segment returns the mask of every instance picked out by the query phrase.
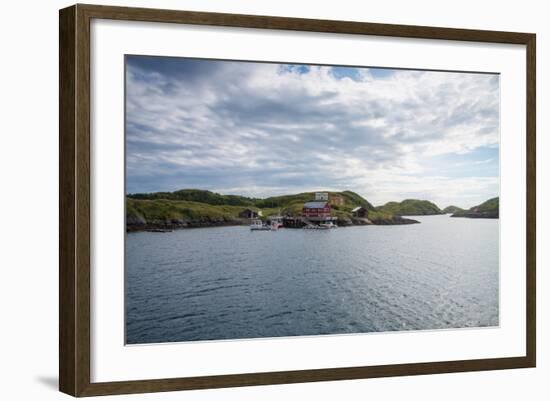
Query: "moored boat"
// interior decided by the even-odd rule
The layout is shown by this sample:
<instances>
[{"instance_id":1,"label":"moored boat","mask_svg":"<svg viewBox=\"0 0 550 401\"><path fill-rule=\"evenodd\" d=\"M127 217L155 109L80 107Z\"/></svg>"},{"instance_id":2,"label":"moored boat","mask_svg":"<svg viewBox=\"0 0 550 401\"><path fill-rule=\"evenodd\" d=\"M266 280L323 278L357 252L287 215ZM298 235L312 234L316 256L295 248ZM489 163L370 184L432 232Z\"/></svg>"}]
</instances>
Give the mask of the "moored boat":
<instances>
[{"instance_id":1,"label":"moored boat","mask_svg":"<svg viewBox=\"0 0 550 401\"><path fill-rule=\"evenodd\" d=\"M272 227L268 225L266 225L260 220L253 220L252 224L250 226L250 230L253 231L271 231L272 229Z\"/></svg>"}]
</instances>

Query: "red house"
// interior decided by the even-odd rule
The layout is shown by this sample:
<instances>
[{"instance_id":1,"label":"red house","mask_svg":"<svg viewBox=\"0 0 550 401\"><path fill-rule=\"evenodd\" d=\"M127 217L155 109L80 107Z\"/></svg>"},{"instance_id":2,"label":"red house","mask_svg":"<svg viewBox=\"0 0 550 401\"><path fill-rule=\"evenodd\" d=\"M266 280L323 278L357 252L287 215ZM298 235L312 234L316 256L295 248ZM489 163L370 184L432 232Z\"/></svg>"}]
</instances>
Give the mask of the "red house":
<instances>
[{"instance_id":1,"label":"red house","mask_svg":"<svg viewBox=\"0 0 550 401\"><path fill-rule=\"evenodd\" d=\"M313 202L308 202L304 204L303 211L303 217L331 217L331 207L328 202L320 201L311 201Z\"/></svg>"}]
</instances>

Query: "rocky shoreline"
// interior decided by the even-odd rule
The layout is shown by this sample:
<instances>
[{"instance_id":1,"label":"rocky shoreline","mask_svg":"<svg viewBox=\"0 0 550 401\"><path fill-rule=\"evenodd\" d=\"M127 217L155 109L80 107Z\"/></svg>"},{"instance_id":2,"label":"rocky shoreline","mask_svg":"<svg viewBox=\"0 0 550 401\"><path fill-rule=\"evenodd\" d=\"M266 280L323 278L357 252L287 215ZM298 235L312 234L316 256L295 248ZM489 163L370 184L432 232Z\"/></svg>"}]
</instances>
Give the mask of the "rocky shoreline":
<instances>
[{"instance_id":1,"label":"rocky shoreline","mask_svg":"<svg viewBox=\"0 0 550 401\"><path fill-rule=\"evenodd\" d=\"M458 212L451 215L450 217L454 217L456 218L460 217L465 218L481 218L498 219L499 217L499 213L498 211L476 212L468 211L464 211L462 212Z\"/></svg>"},{"instance_id":2,"label":"rocky shoreline","mask_svg":"<svg viewBox=\"0 0 550 401\"><path fill-rule=\"evenodd\" d=\"M420 224L420 222L416 220L402 217L398 216L395 216L389 219L382 219L372 224L377 225L401 225L416 224Z\"/></svg>"},{"instance_id":3,"label":"rocky shoreline","mask_svg":"<svg viewBox=\"0 0 550 401\"><path fill-rule=\"evenodd\" d=\"M142 218L128 217L126 223L126 232L153 231L170 231L168 230L214 227L235 226L250 225L250 219L235 219L231 220L217 219L185 220L153 220L147 221ZM372 221L365 218L346 218L338 220L338 227L374 225L397 225L418 224L419 222L415 220L396 216L391 217L393 218L380 219Z\"/></svg>"},{"instance_id":4,"label":"rocky shoreline","mask_svg":"<svg viewBox=\"0 0 550 401\"><path fill-rule=\"evenodd\" d=\"M171 220L155 220L145 221L145 219L139 219L127 218L126 225L126 231L129 232L146 231L184 229L197 228L214 227L233 226L246 225L250 224L250 221L245 219L236 219L232 220L216 219L188 220L179 220L175 219Z\"/></svg>"}]
</instances>

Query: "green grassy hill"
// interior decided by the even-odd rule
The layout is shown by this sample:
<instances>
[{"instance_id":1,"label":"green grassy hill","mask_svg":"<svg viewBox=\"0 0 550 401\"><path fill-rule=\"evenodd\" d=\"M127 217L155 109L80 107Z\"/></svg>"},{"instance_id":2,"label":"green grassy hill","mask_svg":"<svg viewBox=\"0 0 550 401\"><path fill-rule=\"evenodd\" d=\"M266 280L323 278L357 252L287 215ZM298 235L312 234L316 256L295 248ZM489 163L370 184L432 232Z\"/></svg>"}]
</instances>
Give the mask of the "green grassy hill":
<instances>
[{"instance_id":1,"label":"green grassy hill","mask_svg":"<svg viewBox=\"0 0 550 401\"><path fill-rule=\"evenodd\" d=\"M495 197L488 200L482 203L467 210L459 211L454 213L451 217L457 217L480 218L499 218L499 197Z\"/></svg>"},{"instance_id":2,"label":"green grassy hill","mask_svg":"<svg viewBox=\"0 0 550 401\"><path fill-rule=\"evenodd\" d=\"M315 192L306 192L297 194L265 198L265 199L256 200L254 204L257 207L263 209L281 209L281 213L288 214L301 214L303 205L305 202L312 201L315 197ZM362 206L371 211L376 211L373 205L359 195L351 191L336 192L320 191L323 192L328 192L330 197L336 195L341 197L344 201L343 205L334 205L333 210L347 211L351 212L352 209L358 206Z\"/></svg>"},{"instance_id":3,"label":"green grassy hill","mask_svg":"<svg viewBox=\"0 0 550 401\"><path fill-rule=\"evenodd\" d=\"M401 216L435 215L443 213L439 207L430 201L424 200L408 199L401 202L389 202L384 205L377 207L376 210L394 215Z\"/></svg>"},{"instance_id":4,"label":"green grassy hill","mask_svg":"<svg viewBox=\"0 0 550 401\"><path fill-rule=\"evenodd\" d=\"M141 200L128 198L126 204L126 211L127 217L142 219L149 221L176 221L209 220L230 221L236 218L244 208L240 206L226 205L210 205L205 203L185 201L160 199L152 200Z\"/></svg>"},{"instance_id":5,"label":"green grassy hill","mask_svg":"<svg viewBox=\"0 0 550 401\"><path fill-rule=\"evenodd\" d=\"M277 214L295 216L301 216L304 203L313 200L315 196L315 192L310 192L259 199L233 195L223 195L213 192L194 189L185 189L180 191L139 194L131 194L127 196L126 209L127 225L137 227L148 225L160 226L188 224L192 225L235 224L247 222L237 216L246 208L262 212L264 219L268 216ZM351 224L352 218L352 210L358 206L364 206L369 212L369 219L375 223L398 224L392 213L377 210L371 203L356 193L349 191L329 192L329 196L338 196L343 200L342 204L332 206L332 214L338 217L342 223Z\"/></svg>"},{"instance_id":6,"label":"green grassy hill","mask_svg":"<svg viewBox=\"0 0 550 401\"><path fill-rule=\"evenodd\" d=\"M461 208L453 205L451 205L446 207L441 211L445 214L451 214L463 211L465 210Z\"/></svg>"},{"instance_id":7,"label":"green grassy hill","mask_svg":"<svg viewBox=\"0 0 550 401\"><path fill-rule=\"evenodd\" d=\"M469 210L476 210L479 212L498 212L499 210L499 197L495 197L488 200L479 205L472 208Z\"/></svg>"},{"instance_id":8,"label":"green grassy hill","mask_svg":"<svg viewBox=\"0 0 550 401\"><path fill-rule=\"evenodd\" d=\"M256 200L256 199L235 195L222 195L211 191L194 189L185 189L172 192L140 193L127 195L127 198L145 200L155 200L159 199L168 200L187 201L198 202L213 205L253 206Z\"/></svg>"}]
</instances>

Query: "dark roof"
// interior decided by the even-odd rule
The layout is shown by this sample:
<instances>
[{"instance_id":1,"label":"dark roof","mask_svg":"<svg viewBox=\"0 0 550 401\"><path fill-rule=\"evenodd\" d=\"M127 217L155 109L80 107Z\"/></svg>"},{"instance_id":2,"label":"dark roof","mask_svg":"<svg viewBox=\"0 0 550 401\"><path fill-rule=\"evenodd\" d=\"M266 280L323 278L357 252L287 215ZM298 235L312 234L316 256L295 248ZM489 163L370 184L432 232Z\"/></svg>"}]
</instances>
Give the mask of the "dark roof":
<instances>
[{"instance_id":1,"label":"dark roof","mask_svg":"<svg viewBox=\"0 0 550 401\"><path fill-rule=\"evenodd\" d=\"M308 202L304 204L304 208L314 208L316 209L321 208L325 208L328 202L322 201L311 201L313 202Z\"/></svg>"},{"instance_id":2,"label":"dark roof","mask_svg":"<svg viewBox=\"0 0 550 401\"><path fill-rule=\"evenodd\" d=\"M250 209L246 208L248 209L245 209L239 212L239 215L245 214L249 214L258 215L258 211Z\"/></svg>"}]
</instances>

